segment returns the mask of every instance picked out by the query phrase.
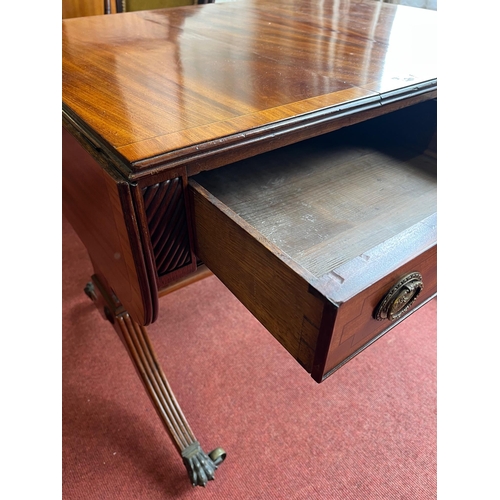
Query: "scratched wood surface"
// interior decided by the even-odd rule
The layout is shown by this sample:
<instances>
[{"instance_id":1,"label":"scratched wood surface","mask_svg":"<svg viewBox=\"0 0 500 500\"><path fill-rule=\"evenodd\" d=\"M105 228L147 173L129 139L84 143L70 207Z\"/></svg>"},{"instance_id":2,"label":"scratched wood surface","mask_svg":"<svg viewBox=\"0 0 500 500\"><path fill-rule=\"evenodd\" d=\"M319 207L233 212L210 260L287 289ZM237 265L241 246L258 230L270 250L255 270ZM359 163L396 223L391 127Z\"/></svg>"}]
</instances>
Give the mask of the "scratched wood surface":
<instances>
[{"instance_id":1,"label":"scratched wood surface","mask_svg":"<svg viewBox=\"0 0 500 500\"><path fill-rule=\"evenodd\" d=\"M242 141L253 131L264 131L277 124L281 125L280 133L290 133L301 119L325 120L329 109L379 107L396 98L409 104L408 96L436 89L435 12L363 0L312 2L308 0L243 0L235 2L63 20L62 80L64 112L116 154L134 171L151 167L191 147L191 155L214 149L228 141Z\"/></svg>"}]
</instances>

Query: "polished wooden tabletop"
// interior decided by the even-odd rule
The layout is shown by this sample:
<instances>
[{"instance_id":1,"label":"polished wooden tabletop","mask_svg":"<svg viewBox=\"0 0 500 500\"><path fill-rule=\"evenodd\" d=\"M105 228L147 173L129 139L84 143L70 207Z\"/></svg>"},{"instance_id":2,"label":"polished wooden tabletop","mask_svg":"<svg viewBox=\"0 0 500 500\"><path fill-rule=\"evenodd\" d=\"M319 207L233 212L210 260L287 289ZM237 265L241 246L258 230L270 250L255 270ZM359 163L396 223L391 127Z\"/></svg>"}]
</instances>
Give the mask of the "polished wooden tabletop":
<instances>
[{"instance_id":1,"label":"polished wooden tabletop","mask_svg":"<svg viewBox=\"0 0 500 500\"><path fill-rule=\"evenodd\" d=\"M436 12L368 0L327 0L320 2L305 0L240 0L235 2L63 20L63 57L62 74L64 115L88 134L114 152L133 174L179 159L202 157L207 152L240 142L258 141L260 137L291 133L297 127L332 119L347 109L364 109L436 90Z\"/></svg>"}]
</instances>

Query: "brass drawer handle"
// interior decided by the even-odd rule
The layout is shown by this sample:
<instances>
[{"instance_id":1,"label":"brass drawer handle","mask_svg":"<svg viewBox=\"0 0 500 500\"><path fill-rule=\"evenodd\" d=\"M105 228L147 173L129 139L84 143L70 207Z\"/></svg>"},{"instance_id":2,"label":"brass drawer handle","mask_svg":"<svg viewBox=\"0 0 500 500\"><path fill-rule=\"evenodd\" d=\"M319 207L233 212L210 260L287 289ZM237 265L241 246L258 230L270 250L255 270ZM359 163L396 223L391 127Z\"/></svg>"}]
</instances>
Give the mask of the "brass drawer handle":
<instances>
[{"instance_id":1,"label":"brass drawer handle","mask_svg":"<svg viewBox=\"0 0 500 500\"><path fill-rule=\"evenodd\" d=\"M397 284L393 286L380 303L375 310L374 314L374 318L380 321L387 319L391 321L397 320L409 310L420 293L424 286L421 274L417 272L412 272L401 279Z\"/></svg>"}]
</instances>

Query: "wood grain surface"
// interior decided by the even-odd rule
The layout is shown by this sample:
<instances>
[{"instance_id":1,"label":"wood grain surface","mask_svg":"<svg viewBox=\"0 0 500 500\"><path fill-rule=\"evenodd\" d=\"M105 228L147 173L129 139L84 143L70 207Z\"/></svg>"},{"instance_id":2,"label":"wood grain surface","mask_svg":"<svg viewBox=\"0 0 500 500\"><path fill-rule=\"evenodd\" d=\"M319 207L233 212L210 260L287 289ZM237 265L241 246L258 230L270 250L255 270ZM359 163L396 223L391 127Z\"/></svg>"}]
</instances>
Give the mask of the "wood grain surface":
<instances>
[{"instance_id":1,"label":"wood grain surface","mask_svg":"<svg viewBox=\"0 0 500 500\"><path fill-rule=\"evenodd\" d=\"M196 180L229 208L290 257L318 278L353 258L393 237L436 212L436 160L427 156L399 148L387 152L370 146L355 126L345 129L346 133L337 132L195 176Z\"/></svg>"},{"instance_id":2,"label":"wood grain surface","mask_svg":"<svg viewBox=\"0 0 500 500\"><path fill-rule=\"evenodd\" d=\"M435 242L431 247L399 267L389 272L379 280L339 306L337 311L333 328L330 326L320 331L312 375L315 380L319 382L328 377L349 360L387 332L437 294L437 247ZM386 293L406 274L415 271L419 272L423 278L424 287L411 309L398 321L393 322L385 321L376 321L373 317L373 312Z\"/></svg>"},{"instance_id":3,"label":"wood grain surface","mask_svg":"<svg viewBox=\"0 0 500 500\"><path fill-rule=\"evenodd\" d=\"M141 324L149 324L153 318L153 311L156 307L156 294L152 296L138 230L133 211L129 184L115 174L112 168L104 168L96 162L91 153L83 148L74 136L63 127L62 152L62 205L64 214L75 230L89 253L96 274L103 274L134 319Z\"/></svg>"},{"instance_id":4,"label":"wood grain surface","mask_svg":"<svg viewBox=\"0 0 500 500\"><path fill-rule=\"evenodd\" d=\"M313 277L286 255L277 247L265 239L253 228L195 181L191 179L196 235L196 253L210 269L289 352L296 359L309 371L311 371L317 339L325 302L323 298L310 293L309 282Z\"/></svg>"},{"instance_id":5,"label":"wood grain surface","mask_svg":"<svg viewBox=\"0 0 500 500\"><path fill-rule=\"evenodd\" d=\"M224 148L239 148L238 158L258 153L258 145L265 142L267 149L273 148L273 135L286 137L276 141L275 147L301 139L296 130L321 124L333 131L335 121L344 116L343 125L349 124L350 116L362 111L380 108L398 102L401 106L411 104L411 98L426 99L436 94L436 12L361 0L313 2L306 0L243 0L235 2L63 20L63 111L81 126L82 130L118 156L124 173L133 177L155 168L166 167L173 161L193 162ZM233 161L227 155L218 163Z\"/></svg>"}]
</instances>

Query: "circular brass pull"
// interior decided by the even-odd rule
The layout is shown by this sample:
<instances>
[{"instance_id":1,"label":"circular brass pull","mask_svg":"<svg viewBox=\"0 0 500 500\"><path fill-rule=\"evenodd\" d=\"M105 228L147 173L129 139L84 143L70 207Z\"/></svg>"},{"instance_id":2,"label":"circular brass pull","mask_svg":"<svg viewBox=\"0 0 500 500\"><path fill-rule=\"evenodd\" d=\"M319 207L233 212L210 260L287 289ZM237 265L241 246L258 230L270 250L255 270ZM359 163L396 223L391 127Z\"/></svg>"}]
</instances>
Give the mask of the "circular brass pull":
<instances>
[{"instance_id":1,"label":"circular brass pull","mask_svg":"<svg viewBox=\"0 0 500 500\"><path fill-rule=\"evenodd\" d=\"M374 315L375 319L381 321L387 319L391 321L397 320L409 310L420 293L424 286L421 274L417 272L413 272L403 277L396 285L394 285L382 300L375 310Z\"/></svg>"}]
</instances>

